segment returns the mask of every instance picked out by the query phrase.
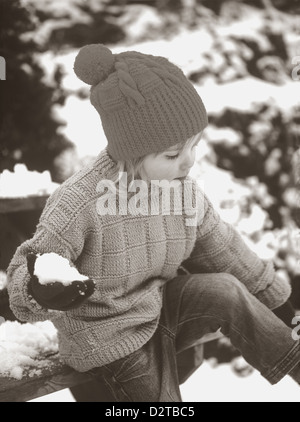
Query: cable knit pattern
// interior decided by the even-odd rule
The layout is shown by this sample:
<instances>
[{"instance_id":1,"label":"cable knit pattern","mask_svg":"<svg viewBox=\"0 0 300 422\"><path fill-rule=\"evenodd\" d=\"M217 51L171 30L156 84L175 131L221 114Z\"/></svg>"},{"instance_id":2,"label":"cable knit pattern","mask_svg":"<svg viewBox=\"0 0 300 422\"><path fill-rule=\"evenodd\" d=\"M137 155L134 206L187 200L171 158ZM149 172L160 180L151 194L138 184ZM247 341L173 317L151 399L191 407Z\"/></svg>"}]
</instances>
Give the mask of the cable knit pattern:
<instances>
[{"instance_id":1,"label":"cable knit pattern","mask_svg":"<svg viewBox=\"0 0 300 422\"><path fill-rule=\"evenodd\" d=\"M136 83L130 74L128 66L123 60L122 62L117 62L115 66L117 70L118 77L119 83L119 87L121 91L128 100L133 100L137 105L141 105L145 103L145 99L144 98L139 91Z\"/></svg>"},{"instance_id":2,"label":"cable knit pattern","mask_svg":"<svg viewBox=\"0 0 300 422\"><path fill-rule=\"evenodd\" d=\"M162 304L162 287L166 281L176 276L178 268L182 263L192 272L229 272L236 276L255 296L272 309L284 303L290 294L290 286L277 279L272 264L263 262L247 248L236 231L221 220L204 194L199 190L199 206L197 211L198 225L186 225L186 217L192 211L185 208L183 215L134 215L98 215L96 204L100 194L96 190L98 182L107 177L114 164L105 149L92 164L73 176L60 186L48 200L33 238L23 243L17 250L8 268L8 289L11 307L17 318L24 321L52 320L58 330L60 355L65 362L79 371L85 371L97 366L101 366L132 353L148 341L156 330ZM81 307L65 312L51 311L42 308L28 295L27 288L29 277L26 264L26 257L29 251L37 253L55 252L68 259L84 274L93 279L96 284L95 292ZM195 183L191 183L189 193L194 196L198 189Z\"/></svg>"}]
</instances>

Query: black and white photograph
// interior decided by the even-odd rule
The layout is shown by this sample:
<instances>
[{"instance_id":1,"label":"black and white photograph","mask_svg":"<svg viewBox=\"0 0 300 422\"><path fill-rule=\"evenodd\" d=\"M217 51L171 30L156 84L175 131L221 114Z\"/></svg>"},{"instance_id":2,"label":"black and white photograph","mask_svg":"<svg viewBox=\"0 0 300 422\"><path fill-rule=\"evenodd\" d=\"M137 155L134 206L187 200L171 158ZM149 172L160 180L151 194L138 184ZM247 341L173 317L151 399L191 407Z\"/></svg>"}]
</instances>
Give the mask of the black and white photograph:
<instances>
[{"instance_id":1,"label":"black and white photograph","mask_svg":"<svg viewBox=\"0 0 300 422\"><path fill-rule=\"evenodd\" d=\"M200 403L300 402L300 0L0 0L0 402L102 402L100 417L201 417Z\"/></svg>"}]
</instances>

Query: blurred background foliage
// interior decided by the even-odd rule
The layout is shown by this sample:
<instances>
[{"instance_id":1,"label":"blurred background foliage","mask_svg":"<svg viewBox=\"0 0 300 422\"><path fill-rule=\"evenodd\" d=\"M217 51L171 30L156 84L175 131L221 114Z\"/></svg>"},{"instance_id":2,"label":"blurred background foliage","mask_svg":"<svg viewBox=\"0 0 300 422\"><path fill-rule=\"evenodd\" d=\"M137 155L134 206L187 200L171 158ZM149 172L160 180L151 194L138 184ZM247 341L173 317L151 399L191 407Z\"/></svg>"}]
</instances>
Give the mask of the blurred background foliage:
<instances>
[{"instance_id":1,"label":"blurred background foliage","mask_svg":"<svg viewBox=\"0 0 300 422\"><path fill-rule=\"evenodd\" d=\"M23 162L31 169L50 169L55 180L53 161L62 151L70 146L70 141L56 130L64 123L52 114L53 104L64 104L67 94L61 86L62 70L58 65L50 82L45 80L45 71L39 63L38 56L47 50L58 51L70 48L78 48L86 44L98 42L112 44L131 38L135 41L171 37L182 24L189 28L194 28L204 23L215 38L215 49L206 53L199 62L199 68L187 75L191 80L199 85L209 77L222 84L249 74L272 83L279 84L291 76L290 55L283 34L277 30L273 17L274 11L288 14L291 18L299 13L299 0L277 0L269 1L257 0L236 2L221 0L208 1L170 0L137 1L123 0L114 1L104 0L41 1L31 0L2 0L0 56L5 57L7 65L7 79L1 88L3 109L1 113L0 150L0 171L6 168L12 169L15 162ZM279 175L267 175L264 169L265 160L275 151L280 158L281 169L285 174L290 166L292 153L297 149L299 141L300 109L286 122L279 110L266 103L262 108L243 113L225 109L223 115L211 118L211 123L218 127L228 126L243 135L243 153L233 147L229 149L221 142L214 145L218 158L218 165L233 171L238 178L254 174L269 185L272 192L280 190ZM267 11L264 35L257 39L236 34L228 39L232 42L231 50L224 45L215 27L219 19L238 20L243 9L235 6L241 3L248 4ZM132 34L129 27L142 20L144 15L145 30ZM297 25L297 21L288 20L287 25ZM274 215L275 224L280 224L279 217ZM259 143L255 132L260 132Z\"/></svg>"},{"instance_id":2,"label":"blurred background foliage","mask_svg":"<svg viewBox=\"0 0 300 422\"><path fill-rule=\"evenodd\" d=\"M43 80L45 73L35 58L35 53L39 52L39 47L34 40L26 38L26 34L35 30L38 24L33 18L32 14L22 6L18 0L1 0L1 38L0 55L6 59L6 81L1 83L1 103L2 101L0 140L0 171L6 168L11 169L14 164L19 161L27 163L29 168L40 170L47 168L51 170L53 158L71 143L57 132L58 122L52 117L52 105L57 102L63 104L65 97L60 88L60 75L57 71L55 84L48 86Z\"/></svg>"},{"instance_id":3,"label":"blurred background foliage","mask_svg":"<svg viewBox=\"0 0 300 422\"><path fill-rule=\"evenodd\" d=\"M104 43L112 46L120 44L129 46L149 40L170 40L182 31L205 30L212 41L212 47L205 50L197 45L190 64L184 70L188 78L199 87L213 85L224 86L233 82L255 80L277 89L291 83L295 57L300 57L300 0L151 0L147 1L115 0L1 0L0 26L1 30L0 56L6 59L6 81L1 83L0 144L0 172L6 169L12 170L16 163L25 163L30 170L50 170L53 180L61 183L84 163L74 153L74 144L60 129L66 124L54 110L57 105L63 107L71 93L62 85L66 70L58 63L50 73L39 59L49 51L61 55L90 43ZM300 161L299 157L300 135L300 103L288 106L271 101L268 97L248 106L232 105L231 99L219 110L209 110L209 126L205 134L210 162L218 168L230 172L234 178L246 181L252 195L246 204L240 205L245 215L247 207L259 206L267 215L267 225L262 228L263 234L273 233L272 242L276 242L275 265L291 282L293 289L292 300L296 308L300 309L299 230L300 225L299 204ZM253 28L245 28L238 23L247 16L260 24ZM88 90L81 89L76 92L78 98L88 98ZM254 243L262 234L254 230L248 235ZM300 91L299 71L294 82L294 89ZM224 341L221 352L224 357Z\"/></svg>"}]
</instances>

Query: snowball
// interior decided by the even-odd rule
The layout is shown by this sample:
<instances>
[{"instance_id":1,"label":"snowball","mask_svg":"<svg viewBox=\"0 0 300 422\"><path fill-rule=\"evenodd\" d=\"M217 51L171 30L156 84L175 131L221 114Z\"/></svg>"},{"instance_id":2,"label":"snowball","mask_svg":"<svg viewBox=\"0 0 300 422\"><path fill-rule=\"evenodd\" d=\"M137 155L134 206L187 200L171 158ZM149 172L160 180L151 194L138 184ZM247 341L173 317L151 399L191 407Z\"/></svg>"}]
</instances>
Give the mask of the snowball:
<instances>
[{"instance_id":1,"label":"snowball","mask_svg":"<svg viewBox=\"0 0 300 422\"><path fill-rule=\"evenodd\" d=\"M68 285L75 281L83 281L89 278L79 273L75 267L71 267L68 260L55 253L46 253L38 256L35 262L34 275L38 277L40 284L47 284L56 281L60 282L64 285Z\"/></svg>"}]
</instances>

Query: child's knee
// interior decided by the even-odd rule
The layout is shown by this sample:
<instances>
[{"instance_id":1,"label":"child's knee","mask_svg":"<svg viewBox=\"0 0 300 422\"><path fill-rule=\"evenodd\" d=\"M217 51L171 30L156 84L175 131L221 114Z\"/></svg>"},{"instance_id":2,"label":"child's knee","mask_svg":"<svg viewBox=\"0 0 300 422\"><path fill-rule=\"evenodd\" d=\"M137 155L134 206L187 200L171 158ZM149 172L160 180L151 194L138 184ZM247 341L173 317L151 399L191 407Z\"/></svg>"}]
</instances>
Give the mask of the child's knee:
<instances>
[{"instance_id":1,"label":"child's knee","mask_svg":"<svg viewBox=\"0 0 300 422\"><path fill-rule=\"evenodd\" d=\"M241 288L244 288L244 286L236 277L228 273L223 272L219 273L198 274L196 275L198 282L200 282L205 290L211 290L209 289L220 291L224 290L226 292ZM195 276L193 274L193 279Z\"/></svg>"},{"instance_id":2,"label":"child's knee","mask_svg":"<svg viewBox=\"0 0 300 422\"><path fill-rule=\"evenodd\" d=\"M237 278L232 275L228 273L216 273L214 274L200 274L199 278L200 284L202 281L202 294L206 301L211 304L215 306L219 305L228 307L229 306L235 306L236 303L241 301L241 299L245 294L245 287Z\"/></svg>"},{"instance_id":3,"label":"child's knee","mask_svg":"<svg viewBox=\"0 0 300 422\"><path fill-rule=\"evenodd\" d=\"M222 307L226 308L230 307L234 307L237 303L241 302L246 293L246 288L239 280L232 275L227 273L210 273L208 274L194 274L188 281L185 287L185 299L189 305L186 306L196 307L196 309L200 302L203 309Z\"/></svg>"}]
</instances>

